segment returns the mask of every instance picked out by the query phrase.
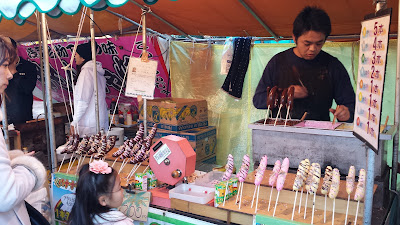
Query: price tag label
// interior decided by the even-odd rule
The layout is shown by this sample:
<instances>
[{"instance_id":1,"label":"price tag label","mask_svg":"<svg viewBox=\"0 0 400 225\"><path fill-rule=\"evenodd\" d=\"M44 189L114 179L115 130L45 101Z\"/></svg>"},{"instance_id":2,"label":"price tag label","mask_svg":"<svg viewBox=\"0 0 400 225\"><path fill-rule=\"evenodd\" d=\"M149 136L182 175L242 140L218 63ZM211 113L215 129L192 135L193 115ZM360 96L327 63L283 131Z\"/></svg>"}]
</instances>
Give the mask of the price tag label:
<instances>
[{"instance_id":1,"label":"price tag label","mask_svg":"<svg viewBox=\"0 0 400 225\"><path fill-rule=\"evenodd\" d=\"M171 151L166 144L165 144L161 146L153 156L157 163L159 164L165 160L171 153Z\"/></svg>"}]
</instances>

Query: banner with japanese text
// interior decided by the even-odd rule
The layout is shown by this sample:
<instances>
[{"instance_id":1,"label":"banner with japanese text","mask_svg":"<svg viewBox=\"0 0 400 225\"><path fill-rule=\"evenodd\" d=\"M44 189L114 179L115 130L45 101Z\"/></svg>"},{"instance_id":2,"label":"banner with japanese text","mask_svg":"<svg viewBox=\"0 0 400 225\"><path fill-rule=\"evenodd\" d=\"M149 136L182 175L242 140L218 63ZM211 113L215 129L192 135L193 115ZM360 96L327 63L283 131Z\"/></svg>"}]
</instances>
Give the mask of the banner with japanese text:
<instances>
[{"instance_id":1,"label":"banner with japanese text","mask_svg":"<svg viewBox=\"0 0 400 225\"><path fill-rule=\"evenodd\" d=\"M126 37L95 39L99 47L97 50L97 61L101 62L102 66L105 70L105 76L107 83L106 91L107 95L106 99L109 104L112 98L117 99L129 62L129 60L135 36ZM74 42L63 42L61 41L53 44L55 50L60 57L61 61L57 58L50 45L48 47L49 51L52 93L53 100L57 102L69 101L67 83L72 96L72 85L70 75L68 76L68 82L64 71L62 67L69 64L74 46ZM156 37L147 37L147 50L149 54L149 59L158 61L158 64L156 77L154 95L156 97L170 97L170 85L168 73L162 55L166 53L160 51ZM38 72L40 67L39 47L37 45L21 45L18 50L20 56L34 63L37 67ZM132 56L135 57L140 57L143 49L142 40L142 36L137 36L135 45ZM124 95L125 92L126 80L121 94L120 103L130 103L137 106L136 98L128 97ZM36 88L33 95L38 99L42 99L42 88L39 71L37 76L38 76ZM73 80L76 81L77 76L74 62L72 71L66 73L72 73ZM88 40L78 42L79 44L88 42Z\"/></svg>"}]
</instances>

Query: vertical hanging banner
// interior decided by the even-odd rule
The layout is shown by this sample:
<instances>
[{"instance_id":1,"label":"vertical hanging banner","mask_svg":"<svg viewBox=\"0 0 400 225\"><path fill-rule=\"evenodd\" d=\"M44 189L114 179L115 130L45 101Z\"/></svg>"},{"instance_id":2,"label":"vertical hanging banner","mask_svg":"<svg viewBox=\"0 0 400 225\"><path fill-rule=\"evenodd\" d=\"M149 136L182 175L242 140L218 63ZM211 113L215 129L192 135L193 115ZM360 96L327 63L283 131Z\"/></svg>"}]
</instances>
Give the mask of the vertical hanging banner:
<instances>
[{"instance_id":1,"label":"vertical hanging banner","mask_svg":"<svg viewBox=\"0 0 400 225\"><path fill-rule=\"evenodd\" d=\"M364 142L378 154L381 113L386 63L388 47L388 37L391 14L389 9L389 12L379 16L366 16L366 20L362 22L362 27L360 37L360 42L359 61L356 100L356 108L354 118L355 118L353 130L353 134Z\"/></svg>"}]
</instances>

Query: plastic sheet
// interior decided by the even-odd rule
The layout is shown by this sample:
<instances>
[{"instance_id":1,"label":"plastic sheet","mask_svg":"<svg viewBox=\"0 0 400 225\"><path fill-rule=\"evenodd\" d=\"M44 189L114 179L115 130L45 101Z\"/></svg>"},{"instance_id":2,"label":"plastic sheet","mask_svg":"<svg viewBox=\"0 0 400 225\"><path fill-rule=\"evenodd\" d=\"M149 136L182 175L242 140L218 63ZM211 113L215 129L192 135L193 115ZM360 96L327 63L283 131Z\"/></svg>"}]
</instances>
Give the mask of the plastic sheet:
<instances>
[{"instance_id":1,"label":"plastic sheet","mask_svg":"<svg viewBox=\"0 0 400 225\"><path fill-rule=\"evenodd\" d=\"M206 99L208 103L209 115L209 124L212 126L217 126L217 163L222 165L225 164L227 154L235 155L235 165L240 166L241 157L245 154L252 155L251 146L251 132L247 124L257 121L265 116L265 110L259 110L254 107L252 103L252 99L256 88L266 65L272 56L295 45L293 44L256 44L252 47L250 63L244 83L243 94L241 100L235 100L220 89L225 77L220 75L221 57L223 50L223 45L214 45L183 42L171 42L170 51L171 82L172 97L185 98L193 98ZM354 88L357 74L358 62L358 42L330 43L329 42L324 45L323 50L338 58L343 64L348 72ZM390 114L389 123L393 120L395 83L396 59L396 41L390 41L384 96L383 110L382 117ZM352 70L352 60L354 60L354 76Z\"/></svg>"}]
</instances>

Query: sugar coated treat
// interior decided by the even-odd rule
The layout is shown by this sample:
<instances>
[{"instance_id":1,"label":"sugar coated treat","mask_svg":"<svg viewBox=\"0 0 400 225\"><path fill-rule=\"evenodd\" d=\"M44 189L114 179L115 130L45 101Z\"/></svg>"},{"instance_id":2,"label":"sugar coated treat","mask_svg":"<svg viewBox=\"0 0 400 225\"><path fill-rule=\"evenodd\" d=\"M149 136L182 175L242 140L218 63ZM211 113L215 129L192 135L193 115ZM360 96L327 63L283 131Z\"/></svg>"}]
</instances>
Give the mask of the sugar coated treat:
<instances>
[{"instance_id":1,"label":"sugar coated treat","mask_svg":"<svg viewBox=\"0 0 400 225\"><path fill-rule=\"evenodd\" d=\"M247 154L243 156L242 165L240 170L238 174L237 175L237 176L239 180L239 182L244 182L245 178L246 179L249 169L250 163L250 159L249 154L248 156Z\"/></svg>"},{"instance_id":2,"label":"sugar coated treat","mask_svg":"<svg viewBox=\"0 0 400 225\"><path fill-rule=\"evenodd\" d=\"M257 171L255 176L255 180L254 184L256 185L260 185L263 179L263 174L264 176L265 169L260 169L258 170Z\"/></svg>"},{"instance_id":3,"label":"sugar coated treat","mask_svg":"<svg viewBox=\"0 0 400 225\"><path fill-rule=\"evenodd\" d=\"M312 171L309 172L312 173L312 179L308 189L306 190L311 194L315 194L319 186L321 175L321 168L319 164L317 163L313 163L312 166Z\"/></svg>"},{"instance_id":4,"label":"sugar coated treat","mask_svg":"<svg viewBox=\"0 0 400 225\"><path fill-rule=\"evenodd\" d=\"M289 160L287 157L283 160L280 171L282 171L282 170L287 173L289 168L289 163L290 165Z\"/></svg>"},{"instance_id":5,"label":"sugar coated treat","mask_svg":"<svg viewBox=\"0 0 400 225\"><path fill-rule=\"evenodd\" d=\"M328 194L331 186L332 180L332 175L333 170L331 166L327 166L325 170L325 175L323 179L323 185L322 183L321 193L325 195Z\"/></svg>"},{"instance_id":6,"label":"sugar coated treat","mask_svg":"<svg viewBox=\"0 0 400 225\"><path fill-rule=\"evenodd\" d=\"M226 170L223 176L222 180L225 181L229 180L232 174L234 166L234 160L232 155L230 153L228 156L227 163L225 169L226 167Z\"/></svg>"},{"instance_id":7,"label":"sugar coated treat","mask_svg":"<svg viewBox=\"0 0 400 225\"><path fill-rule=\"evenodd\" d=\"M354 197L354 200L359 201L363 199L365 194L365 170L363 169L361 169L359 173L359 178L356 190Z\"/></svg>"},{"instance_id":8,"label":"sugar coated treat","mask_svg":"<svg viewBox=\"0 0 400 225\"><path fill-rule=\"evenodd\" d=\"M350 166L348 176L346 178L346 191L349 195L353 192L355 180L355 168L354 166Z\"/></svg>"},{"instance_id":9,"label":"sugar coated treat","mask_svg":"<svg viewBox=\"0 0 400 225\"><path fill-rule=\"evenodd\" d=\"M332 182L329 193L329 198L333 199L336 198L337 195L339 191L340 179L340 173L338 169L336 167L333 171L332 180Z\"/></svg>"},{"instance_id":10,"label":"sugar coated treat","mask_svg":"<svg viewBox=\"0 0 400 225\"><path fill-rule=\"evenodd\" d=\"M272 188L275 183L281 167L281 162L278 160L277 160L274 165L273 171L272 172L269 178L269 184Z\"/></svg>"}]
</instances>

